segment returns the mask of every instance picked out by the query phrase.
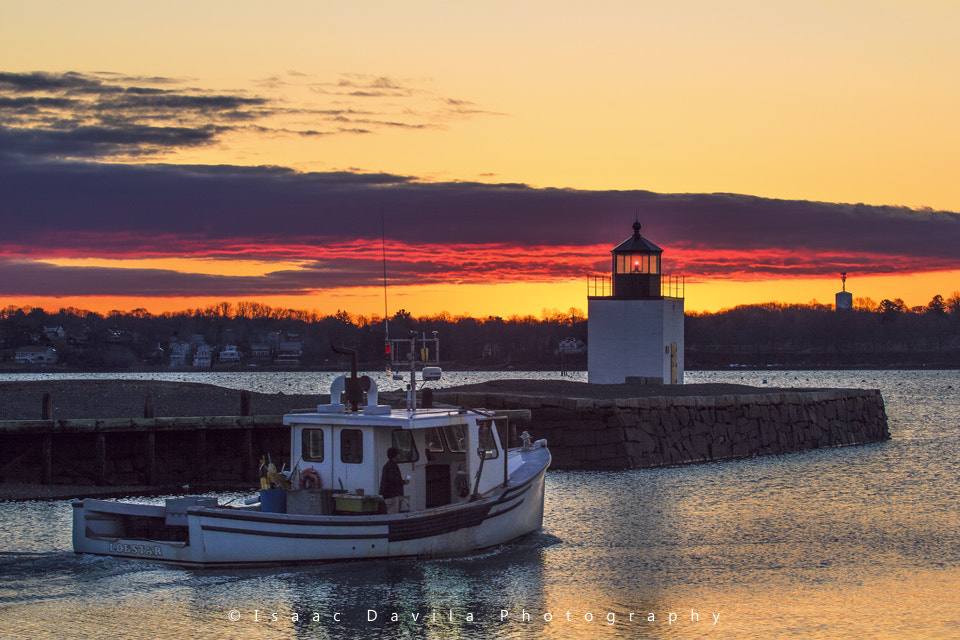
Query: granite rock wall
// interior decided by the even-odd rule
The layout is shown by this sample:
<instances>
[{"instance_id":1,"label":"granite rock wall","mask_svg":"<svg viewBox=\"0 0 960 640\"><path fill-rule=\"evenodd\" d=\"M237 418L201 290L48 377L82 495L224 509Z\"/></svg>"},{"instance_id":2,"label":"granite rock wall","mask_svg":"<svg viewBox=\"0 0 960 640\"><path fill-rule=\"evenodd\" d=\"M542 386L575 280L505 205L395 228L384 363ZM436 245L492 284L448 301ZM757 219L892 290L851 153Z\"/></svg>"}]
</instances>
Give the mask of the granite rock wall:
<instances>
[{"instance_id":1,"label":"granite rock wall","mask_svg":"<svg viewBox=\"0 0 960 640\"><path fill-rule=\"evenodd\" d=\"M617 399L568 398L490 393L436 392L436 401L473 408L502 409L527 409L531 411L531 434L537 439L546 437L553 456L553 468L606 470L653 467L742 458L885 441L890 438L883 400L879 390L796 391L728 396L645 397Z\"/></svg>"}]
</instances>

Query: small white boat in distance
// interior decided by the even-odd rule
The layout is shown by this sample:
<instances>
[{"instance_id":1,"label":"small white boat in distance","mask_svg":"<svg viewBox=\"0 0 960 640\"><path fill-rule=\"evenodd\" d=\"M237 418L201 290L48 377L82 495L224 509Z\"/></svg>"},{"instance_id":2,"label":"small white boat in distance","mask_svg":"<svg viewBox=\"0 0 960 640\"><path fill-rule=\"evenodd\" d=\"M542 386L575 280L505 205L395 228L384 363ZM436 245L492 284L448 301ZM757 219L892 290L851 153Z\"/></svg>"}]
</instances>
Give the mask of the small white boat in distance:
<instances>
[{"instance_id":1,"label":"small white boat in distance","mask_svg":"<svg viewBox=\"0 0 960 640\"><path fill-rule=\"evenodd\" d=\"M216 497L170 498L164 506L89 499L73 500L73 540L75 552L146 560L188 567L224 567L404 556L454 556L502 544L542 527L545 474L552 458L544 440L531 444L526 437L522 448L504 449L500 442L507 432L505 418L467 409L395 409L378 403L377 386L368 378L338 377L331 387L331 404L319 406L316 411L289 414L283 417L291 432L292 488L263 490L259 506L220 506ZM381 474L390 447L400 450L397 462L403 476L409 477L398 513L383 513L379 491ZM365 388L366 403L357 403L358 388ZM356 394L343 405L343 395Z\"/></svg>"}]
</instances>

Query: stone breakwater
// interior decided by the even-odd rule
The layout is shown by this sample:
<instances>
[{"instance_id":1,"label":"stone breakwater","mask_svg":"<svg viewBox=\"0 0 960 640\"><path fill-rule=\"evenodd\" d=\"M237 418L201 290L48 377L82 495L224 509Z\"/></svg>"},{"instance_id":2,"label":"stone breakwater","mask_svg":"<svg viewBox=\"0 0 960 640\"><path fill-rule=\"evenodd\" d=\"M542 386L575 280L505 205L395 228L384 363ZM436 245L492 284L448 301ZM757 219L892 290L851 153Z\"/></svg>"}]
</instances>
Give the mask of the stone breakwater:
<instances>
[{"instance_id":1,"label":"stone breakwater","mask_svg":"<svg viewBox=\"0 0 960 640\"><path fill-rule=\"evenodd\" d=\"M436 401L471 408L530 410L532 419L530 430L535 438L546 438L553 455L553 468L607 470L654 467L732 459L878 442L890 439L883 399L878 390L838 390L804 390L736 395L608 398L575 398L483 392L436 392Z\"/></svg>"},{"instance_id":2,"label":"stone breakwater","mask_svg":"<svg viewBox=\"0 0 960 640\"><path fill-rule=\"evenodd\" d=\"M0 500L5 486L27 484L36 488L7 495L19 498L50 497L52 485L74 486L73 495L97 495L104 487L165 487L229 485L255 486L259 456L270 453L277 464L289 463L289 430L282 425L282 412L327 402L327 397L253 394L200 385L148 382L79 381L0 384ZM557 469L629 469L732 459L883 441L890 439L883 399L877 390L769 389L730 384L669 385L591 385L566 381L507 380L433 391L435 403L494 410L513 410L511 445L519 444L515 434L527 428L535 439L547 438ZM402 406L403 393L381 393L381 401ZM175 417L145 417L156 412Z\"/></svg>"}]
</instances>

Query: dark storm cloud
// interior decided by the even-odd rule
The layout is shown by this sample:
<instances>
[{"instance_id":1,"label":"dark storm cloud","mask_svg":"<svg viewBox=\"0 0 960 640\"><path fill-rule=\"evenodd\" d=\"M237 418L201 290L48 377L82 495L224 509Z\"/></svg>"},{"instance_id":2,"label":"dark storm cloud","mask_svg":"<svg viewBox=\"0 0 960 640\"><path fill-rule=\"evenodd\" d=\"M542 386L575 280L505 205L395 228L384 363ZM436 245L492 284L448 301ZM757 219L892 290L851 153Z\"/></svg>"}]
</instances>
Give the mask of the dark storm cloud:
<instances>
[{"instance_id":1,"label":"dark storm cloud","mask_svg":"<svg viewBox=\"0 0 960 640\"><path fill-rule=\"evenodd\" d=\"M382 276L380 210L384 212L390 279L399 283L538 281L573 278L609 268L609 249L630 235L635 216L643 223L642 233L664 248L665 271L696 277L806 277L849 271L861 274L960 269L960 217L956 213L885 207L774 200L725 194L664 195L643 191L590 191L532 188L521 184L423 183L409 176L344 172L304 174L281 168L220 166L134 166L82 163L0 163L0 295L252 296L302 293L330 288L378 285ZM58 266L43 260L58 257L152 257L204 257L225 259L223 276L158 269ZM229 276L231 258L298 262L300 268L281 268L261 276Z\"/></svg>"},{"instance_id":2,"label":"dark storm cloud","mask_svg":"<svg viewBox=\"0 0 960 640\"><path fill-rule=\"evenodd\" d=\"M202 252L204 246L235 242L260 242L265 248L273 244L346 242L359 239L379 243L380 209L384 209L388 239L398 243L445 246L500 243L521 247L615 245L630 234L635 215L643 224L643 234L670 251L706 252L721 259L726 252L783 250L813 270L822 254L900 256L960 267L960 215L950 212L767 199L724 194L666 195L642 191L591 191L533 188L518 184L422 183L406 176L341 172L303 174L279 168L140 166L40 163L5 165L0 176L0 189L4 195L0 217L4 245L50 249L54 246L96 252L99 239L122 233L149 243L162 253L168 240L173 251L178 238Z\"/></svg>"}]
</instances>

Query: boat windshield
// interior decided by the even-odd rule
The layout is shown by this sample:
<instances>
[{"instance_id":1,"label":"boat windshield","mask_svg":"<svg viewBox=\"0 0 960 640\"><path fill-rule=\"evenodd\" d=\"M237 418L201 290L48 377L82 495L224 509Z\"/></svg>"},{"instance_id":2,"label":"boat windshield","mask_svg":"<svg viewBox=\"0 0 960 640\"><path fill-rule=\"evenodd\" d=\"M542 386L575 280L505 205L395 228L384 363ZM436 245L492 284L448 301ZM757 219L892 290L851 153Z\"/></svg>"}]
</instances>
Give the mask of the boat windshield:
<instances>
[{"instance_id":1,"label":"boat windshield","mask_svg":"<svg viewBox=\"0 0 960 640\"><path fill-rule=\"evenodd\" d=\"M392 446L400 451L397 462L415 462L420 458L411 432L407 430L399 429L392 432Z\"/></svg>"},{"instance_id":2,"label":"boat windshield","mask_svg":"<svg viewBox=\"0 0 960 640\"><path fill-rule=\"evenodd\" d=\"M467 444L466 431L463 424L454 424L452 425L445 425L444 430L447 444L451 452L458 453L465 453Z\"/></svg>"},{"instance_id":3,"label":"boat windshield","mask_svg":"<svg viewBox=\"0 0 960 640\"><path fill-rule=\"evenodd\" d=\"M425 430L425 442L426 450L430 453L441 453L447 450L446 449L443 439L442 430L436 427Z\"/></svg>"}]
</instances>

